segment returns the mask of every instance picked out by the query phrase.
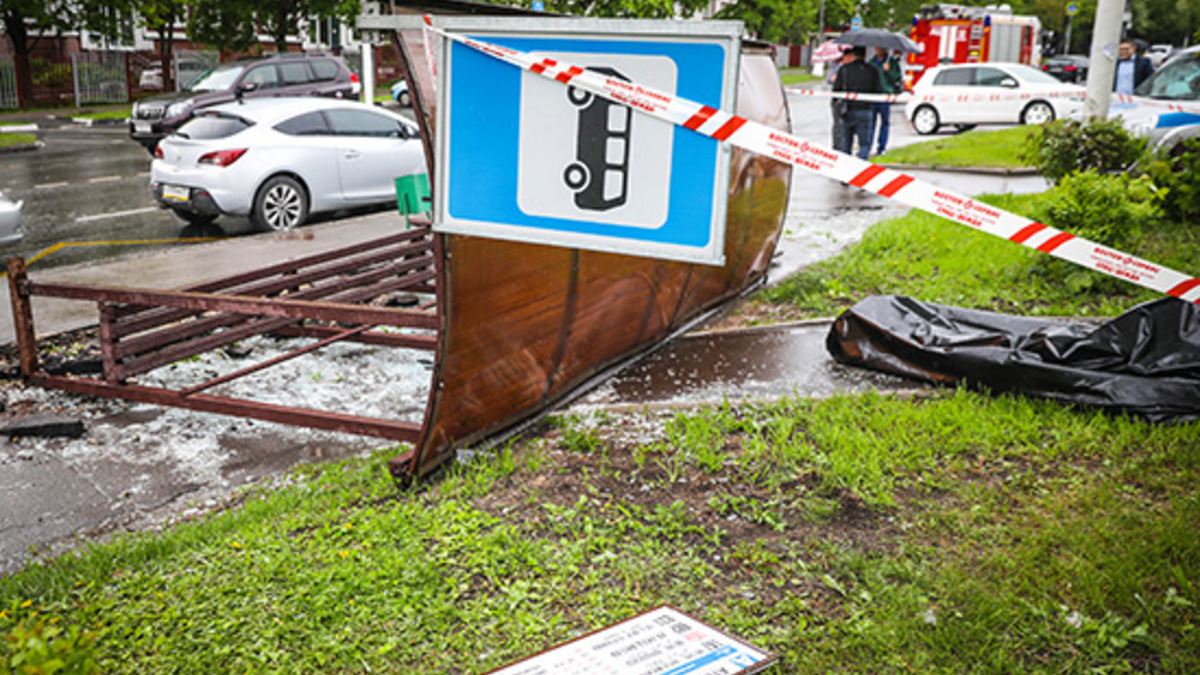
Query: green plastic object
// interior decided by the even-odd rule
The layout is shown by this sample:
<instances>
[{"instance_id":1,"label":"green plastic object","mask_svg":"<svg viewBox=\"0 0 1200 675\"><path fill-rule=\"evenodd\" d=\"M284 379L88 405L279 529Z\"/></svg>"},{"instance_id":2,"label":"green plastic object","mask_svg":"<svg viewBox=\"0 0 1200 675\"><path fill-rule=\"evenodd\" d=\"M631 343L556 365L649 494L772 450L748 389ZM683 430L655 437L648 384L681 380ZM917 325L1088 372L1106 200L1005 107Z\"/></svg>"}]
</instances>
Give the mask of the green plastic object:
<instances>
[{"instance_id":1,"label":"green plastic object","mask_svg":"<svg viewBox=\"0 0 1200 675\"><path fill-rule=\"evenodd\" d=\"M395 178L395 187L397 198L397 203L400 214L404 215L407 226L409 214L426 213L430 211L430 194L429 183L427 174L415 174Z\"/></svg>"}]
</instances>

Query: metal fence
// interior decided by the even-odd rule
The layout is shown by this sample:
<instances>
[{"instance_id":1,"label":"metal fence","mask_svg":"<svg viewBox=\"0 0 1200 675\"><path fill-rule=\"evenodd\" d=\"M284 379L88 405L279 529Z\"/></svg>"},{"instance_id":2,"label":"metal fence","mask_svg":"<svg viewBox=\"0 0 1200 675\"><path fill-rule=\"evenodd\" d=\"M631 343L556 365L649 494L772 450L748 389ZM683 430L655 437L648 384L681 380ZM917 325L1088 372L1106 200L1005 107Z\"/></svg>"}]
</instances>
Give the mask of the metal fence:
<instances>
[{"instance_id":1,"label":"metal fence","mask_svg":"<svg viewBox=\"0 0 1200 675\"><path fill-rule=\"evenodd\" d=\"M72 55L72 69L74 78L75 100L76 106L97 103L123 103L129 101L128 56L125 52L83 52Z\"/></svg>"},{"instance_id":2,"label":"metal fence","mask_svg":"<svg viewBox=\"0 0 1200 675\"><path fill-rule=\"evenodd\" d=\"M12 59L0 59L0 109L19 108L19 101L17 87L15 64Z\"/></svg>"}]
</instances>

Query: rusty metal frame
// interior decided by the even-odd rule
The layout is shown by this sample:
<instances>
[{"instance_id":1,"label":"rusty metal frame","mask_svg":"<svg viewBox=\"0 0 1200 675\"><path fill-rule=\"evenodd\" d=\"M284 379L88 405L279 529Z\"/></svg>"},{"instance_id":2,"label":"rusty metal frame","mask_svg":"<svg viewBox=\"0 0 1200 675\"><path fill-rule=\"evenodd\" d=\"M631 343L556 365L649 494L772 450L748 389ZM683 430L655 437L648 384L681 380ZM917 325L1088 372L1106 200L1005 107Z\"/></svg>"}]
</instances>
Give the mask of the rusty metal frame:
<instances>
[{"instance_id":1,"label":"rusty metal frame","mask_svg":"<svg viewBox=\"0 0 1200 675\"><path fill-rule=\"evenodd\" d=\"M416 227L397 234L177 290L156 290L43 283L29 279L23 259L9 258L7 264L21 374L31 384L80 394L109 397L414 443L421 437L421 424L279 405L204 393L210 389L343 340L395 348L436 351L442 322L440 302L428 302L414 310L363 304L388 293L407 292L436 295L436 241L427 222L418 222ZM41 368L31 302L34 296L89 301L97 303L102 374L97 377L54 375ZM265 333L318 339L315 343L219 377L181 389L141 386L129 379L167 365ZM427 330L429 334L395 334L375 330L380 326Z\"/></svg>"}]
</instances>

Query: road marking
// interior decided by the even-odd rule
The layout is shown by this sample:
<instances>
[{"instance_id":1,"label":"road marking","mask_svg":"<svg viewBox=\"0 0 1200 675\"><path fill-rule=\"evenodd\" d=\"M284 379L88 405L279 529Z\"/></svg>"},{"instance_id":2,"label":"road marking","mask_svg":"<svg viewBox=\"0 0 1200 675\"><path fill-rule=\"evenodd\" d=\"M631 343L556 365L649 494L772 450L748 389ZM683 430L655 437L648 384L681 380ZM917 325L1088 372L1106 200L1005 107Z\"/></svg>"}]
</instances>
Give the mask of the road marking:
<instances>
[{"instance_id":1,"label":"road marking","mask_svg":"<svg viewBox=\"0 0 1200 675\"><path fill-rule=\"evenodd\" d=\"M87 181L90 183L97 183L117 181L122 179L122 176L116 175L110 175L112 176L107 176L92 178Z\"/></svg>"},{"instance_id":2,"label":"road marking","mask_svg":"<svg viewBox=\"0 0 1200 675\"><path fill-rule=\"evenodd\" d=\"M221 241L225 237L191 237L187 238L148 239L134 240L117 240L70 242L60 242L46 249L27 259L26 264L31 265L35 262L65 248L99 246L126 246L183 243L197 243ZM6 276L6 272L0 273L0 277Z\"/></svg>"},{"instance_id":3,"label":"road marking","mask_svg":"<svg viewBox=\"0 0 1200 675\"><path fill-rule=\"evenodd\" d=\"M159 207L146 207L138 209L85 216L76 218L75 222L79 223L105 219L150 212L159 210Z\"/></svg>"},{"instance_id":4,"label":"road marking","mask_svg":"<svg viewBox=\"0 0 1200 675\"><path fill-rule=\"evenodd\" d=\"M70 184L66 182L54 182L56 183L35 184L33 189L49 189L56 188L65 187Z\"/></svg>"}]
</instances>

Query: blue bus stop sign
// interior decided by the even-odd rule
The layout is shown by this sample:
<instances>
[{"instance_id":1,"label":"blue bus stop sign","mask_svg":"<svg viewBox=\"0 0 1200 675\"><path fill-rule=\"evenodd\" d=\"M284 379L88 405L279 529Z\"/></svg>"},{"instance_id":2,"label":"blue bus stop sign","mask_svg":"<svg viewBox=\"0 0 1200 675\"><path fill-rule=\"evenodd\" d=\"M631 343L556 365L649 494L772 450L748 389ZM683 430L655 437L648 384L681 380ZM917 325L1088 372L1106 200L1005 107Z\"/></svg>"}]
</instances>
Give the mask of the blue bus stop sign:
<instances>
[{"instance_id":1,"label":"blue bus stop sign","mask_svg":"<svg viewBox=\"0 0 1200 675\"><path fill-rule=\"evenodd\" d=\"M438 190L435 196L435 228L439 231L713 264L723 264L729 149L708 137L635 112L629 108L520 69L461 44L443 40L439 86L439 119L445 122L437 137ZM652 22L589 20L515 20L440 17L443 29L584 68L724 109L733 109L736 84L734 70L740 45L740 24L733 22Z\"/></svg>"}]
</instances>

